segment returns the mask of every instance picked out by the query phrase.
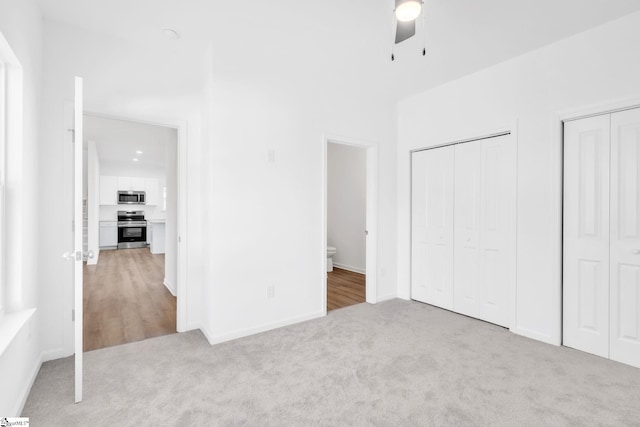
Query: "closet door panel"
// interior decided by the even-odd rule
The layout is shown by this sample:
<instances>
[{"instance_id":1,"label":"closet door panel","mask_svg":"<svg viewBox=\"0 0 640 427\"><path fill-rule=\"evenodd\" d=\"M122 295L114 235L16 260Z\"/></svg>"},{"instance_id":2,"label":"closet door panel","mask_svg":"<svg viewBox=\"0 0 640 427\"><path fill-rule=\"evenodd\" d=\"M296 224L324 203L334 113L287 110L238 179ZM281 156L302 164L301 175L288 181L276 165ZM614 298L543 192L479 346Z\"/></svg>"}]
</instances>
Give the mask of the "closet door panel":
<instances>
[{"instance_id":1,"label":"closet door panel","mask_svg":"<svg viewBox=\"0 0 640 427\"><path fill-rule=\"evenodd\" d=\"M454 311L473 317L479 317L480 313L480 249L479 245L480 229L480 219L481 185L480 181L481 151L481 144L474 142L455 145L454 226Z\"/></svg>"},{"instance_id":2,"label":"closet door panel","mask_svg":"<svg viewBox=\"0 0 640 427\"><path fill-rule=\"evenodd\" d=\"M424 302L448 309L453 309L453 147L445 147L413 153L412 160L412 299Z\"/></svg>"},{"instance_id":3,"label":"closet door panel","mask_svg":"<svg viewBox=\"0 0 640 427\"><path fill-rule=\"evenodd\" d=\"M640 367L640 108L611 114L611 251L610 288L611 316L610 357L618 361Z\"/></svg>"},{"instance_id":4,"label":"closet door panel","mask_svg":"<svg viewBox=\"0 0 640 427\"><path fill-rule=\"evenodd\" d=\"M563 232L564 247L563 260L563 340L564 345L605 357L609 355L609 202L610 116L599 116L565 123L564 134L564 187Z\"/></svg>"},{"instance_id":5,"label":"closet door panel","mask_svg":"<svg viewBox=\"0 0 640 427\"><path fill-rule=\"evenodd\" d=\"M509 311L510 291L515 283L515 247L516 189L515 148L510 135L506 135L481 141L481 175L480 184L481 188L479 253L480 274L479 293L480 319L504 326L509 326Z\"/></svg>"}]
</instances>

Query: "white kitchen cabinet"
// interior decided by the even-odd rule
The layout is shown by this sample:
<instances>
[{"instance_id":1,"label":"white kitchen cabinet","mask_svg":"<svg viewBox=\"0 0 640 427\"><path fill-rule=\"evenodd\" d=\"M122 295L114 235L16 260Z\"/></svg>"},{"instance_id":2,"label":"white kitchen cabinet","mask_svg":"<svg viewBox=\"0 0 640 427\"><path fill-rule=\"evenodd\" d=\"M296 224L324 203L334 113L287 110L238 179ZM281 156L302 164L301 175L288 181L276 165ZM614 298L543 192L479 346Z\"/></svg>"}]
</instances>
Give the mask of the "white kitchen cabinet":
<instances>
[{"instance_id":1,"label":"white kitchen cabinet","mask_svg":"<svg viewBox=\"0 0 640 427\"><path fill-rule=\"evenodd\" d=\"M145 178L137 177L132 177L131 180L131 186L130 190L135 191L145 191Z\"/></svg>"},{"instance_id":2,"label":"white kitchen cabinet","mask_svg":"<svg viewBox=\"0 0 640 427\"><path fill-rule=\"evenodd\" d=\"M118 230L116 221L100 221L99 228L99 244L100 248L117 247L118 243Z\"/></svg>"},{"instance_id":3,"label":"white kitchen cabinet","mask_svg":"<svg viewBox=\"0 0 640 427\"><path fill-rule=\"evenodd\" d=\"M152 220L148 222L148 227L151 231L150 236L150 252L153 254L165 254L165 220Z\"/></svg>"},{"instance_id":4,"label":"white kitchen cabinet","mask_svg":"<svg viewBox=\"0 0 640 427\"><path fill-rule=\"evenodd\" d=\"M159 180L154 178L146 178L145 180L144 191L146 191L146 205L157 205L160 203L159 198Z\"/></svg>"},{"instance_id":5,"label":"white kitchen cabinet","mask_svg":"<svg viewBox=\"0 0 640 427\"><path fill-rule=\"evenodd\" d=\"M118 177L118 191L145 191L145 178L137 177Z\"/></svg>"},{"instance_id":6,"label":"white kitchen cabinet","mask_svg":"<svg viewBox=\"0 0 640 427\"><path fill-rule=\"evenodd\" d=\"M101 205L117 205L118 178L114 176L100 176L99 191L99 200Z\"/></svg>"},{"instance_id":7,"label":"white kitchen cabinet","mask_svg":"<svg viewBox=\"0 0 640 427\"><path fill-rule=\"evenodd\" d=\"M134 190L131 177L126 177L121 176L117 177L117 183L118 191L127 191Z\"/></svg>"}]
</instances>

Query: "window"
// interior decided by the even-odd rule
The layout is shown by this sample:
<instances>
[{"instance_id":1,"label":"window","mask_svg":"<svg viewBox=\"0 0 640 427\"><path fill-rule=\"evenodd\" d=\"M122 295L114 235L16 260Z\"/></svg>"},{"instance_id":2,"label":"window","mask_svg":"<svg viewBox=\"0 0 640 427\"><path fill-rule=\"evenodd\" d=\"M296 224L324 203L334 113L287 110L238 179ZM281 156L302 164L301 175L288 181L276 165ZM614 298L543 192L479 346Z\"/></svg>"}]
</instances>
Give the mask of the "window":
<instances>
[{"instance_id":1,"label":"window","mask_svg":"<svg viewBox=\"0 0 640 427\"><path fill-rule=\"evenodd\" d=\"M5 196L6 162L5 160L7 128L6 130L7 114L7 66L0 56L0 314L4 313L6 297L6 271L5 252L6 244L5 221Z\"/></svg>"},{"instance_id":2,"label":"window","mask_svg":"<svg viewBox=\"0 0 640 427\"><path fill-rule=\"evenodd\" d=\"M21 283L19 278L20 272L19 259L13 260L7 249L9 247L21 247L20 235L19 230L8 229L6 225L12 217L20 215L20 206L16 204L10 205L5 202L14 192L18 193L20 188L14 188L21 183L21 173L22 103L23 76L21 65L4 36L0 32L0 315L21 309L20 289Z\"/></svg>"}]
</instances>

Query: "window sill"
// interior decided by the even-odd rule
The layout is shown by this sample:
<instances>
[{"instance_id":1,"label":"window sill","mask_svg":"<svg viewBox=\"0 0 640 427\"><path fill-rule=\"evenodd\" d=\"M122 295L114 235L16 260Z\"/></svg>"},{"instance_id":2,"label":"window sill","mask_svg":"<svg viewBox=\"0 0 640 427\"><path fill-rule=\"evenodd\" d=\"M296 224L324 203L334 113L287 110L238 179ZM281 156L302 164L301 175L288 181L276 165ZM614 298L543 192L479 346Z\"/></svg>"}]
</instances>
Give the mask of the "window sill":
<instances>
[{"instance_id":1,"label":"window sill","mask_svg":"<svg viewBox=\"0 0 640 427\"><path fill-rule=\"evenodd\" d=\"M17 312L4 315L0 320L0 357L4 354L5 350L9 347L13 340L17 336L24 326L31 318L34 314L36 310L35 307Z\"/></svg>"}]
</instances>

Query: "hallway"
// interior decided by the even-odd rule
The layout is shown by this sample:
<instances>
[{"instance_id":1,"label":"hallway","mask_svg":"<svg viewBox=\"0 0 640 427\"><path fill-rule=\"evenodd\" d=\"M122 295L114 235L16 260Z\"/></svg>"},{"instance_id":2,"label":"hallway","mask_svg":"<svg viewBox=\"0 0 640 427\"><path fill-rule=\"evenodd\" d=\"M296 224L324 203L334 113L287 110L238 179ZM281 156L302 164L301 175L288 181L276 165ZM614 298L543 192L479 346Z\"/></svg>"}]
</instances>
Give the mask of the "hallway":
<instances>
[{"instance_id":1,"label":"hallway","mask_svg":"<svg viewBox=\"0 0 640 427\"><path fill-rule=\"evenodd\" d=\"M164 255L152 255L148 248L135 249L105 250L100 252L98 265L84 265L84 323L83 328L84 352L174 333L176 332L176 299L163 284L164 274Z\"/></svg>"}]
</instances>

